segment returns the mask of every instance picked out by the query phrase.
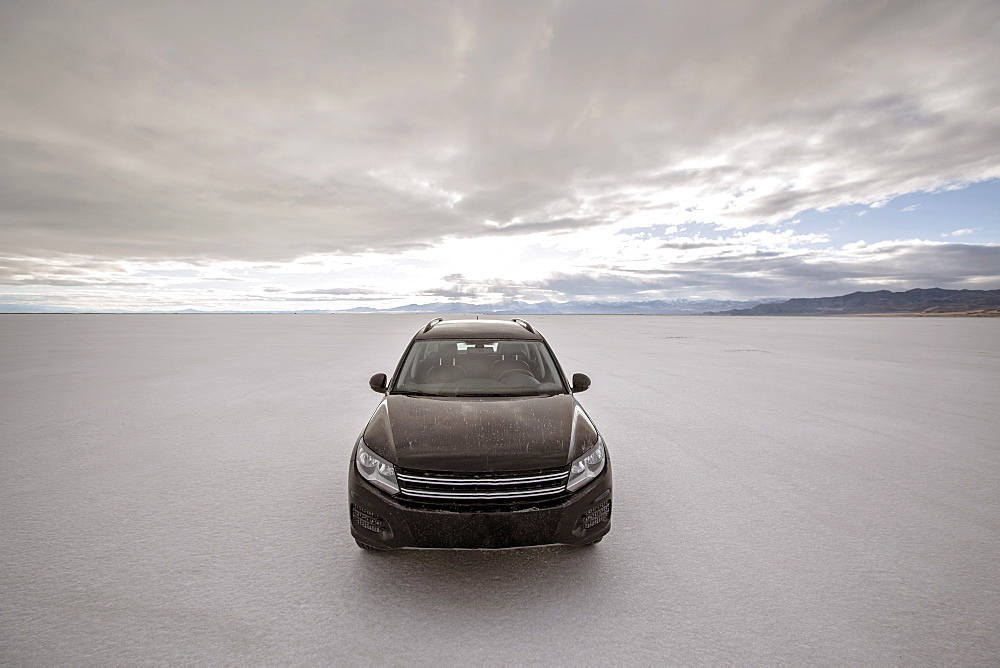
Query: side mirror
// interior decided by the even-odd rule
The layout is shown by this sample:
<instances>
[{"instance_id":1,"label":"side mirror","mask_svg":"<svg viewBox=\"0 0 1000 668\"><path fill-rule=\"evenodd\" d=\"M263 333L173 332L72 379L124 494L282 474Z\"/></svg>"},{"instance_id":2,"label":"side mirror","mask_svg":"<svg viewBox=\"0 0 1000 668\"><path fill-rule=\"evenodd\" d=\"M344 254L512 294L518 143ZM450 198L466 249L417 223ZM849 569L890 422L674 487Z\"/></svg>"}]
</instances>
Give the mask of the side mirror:
<instances>
[{"instance_id":1,"label":"side mirror","mask_svg":"<svg viewBox=\"0 0 1000 668\"><path fill-rule=\"evenodd\" d=\"M572 386L571 390L574 392L582 392L588 389L591 384L591 379L586 374L578 373L574 373L572 377Z\"/></svg>"},{"instance_id":2,"label":"side mirror","mask_svg":"<svg viewBox=\"0 0 1000 668\"><path fill-rule=\"evenodd\" d=\"M372 376L369 381L369 385L372 390L379 393L385 393L387 389L387 376L383 373L379 373Z\"/></svg>"}]
</instances>

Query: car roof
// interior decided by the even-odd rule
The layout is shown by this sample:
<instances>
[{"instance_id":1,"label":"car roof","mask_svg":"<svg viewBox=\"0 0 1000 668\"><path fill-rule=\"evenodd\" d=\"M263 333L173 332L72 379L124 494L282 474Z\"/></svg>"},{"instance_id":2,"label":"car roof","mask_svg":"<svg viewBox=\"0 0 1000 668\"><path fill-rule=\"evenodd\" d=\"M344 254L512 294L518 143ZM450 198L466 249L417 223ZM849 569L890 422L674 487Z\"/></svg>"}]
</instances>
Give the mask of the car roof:
<instances>
[{"instance_id":1,"label":"car roof","mask_svg":"<svg viewBox=\"0 0 1000 668\"><path fill-rule=\"evenodd\" d=\"M471 339L475 338L490 339L544 340L541 335L523 321L516 322L512 320L463 320L431 321L415 335L414 340L443 339Z\"/></svg>"}]
</instances>

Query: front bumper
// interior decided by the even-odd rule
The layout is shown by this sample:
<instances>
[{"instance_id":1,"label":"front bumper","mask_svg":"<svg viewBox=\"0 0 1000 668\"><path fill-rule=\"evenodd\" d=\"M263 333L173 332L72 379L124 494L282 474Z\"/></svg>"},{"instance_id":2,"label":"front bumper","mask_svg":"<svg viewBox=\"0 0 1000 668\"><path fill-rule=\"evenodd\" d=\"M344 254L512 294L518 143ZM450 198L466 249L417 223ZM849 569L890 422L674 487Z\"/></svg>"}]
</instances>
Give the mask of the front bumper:
<instances>
[{"instance_id":1,"label":"front bumper","mask_svg":"<svg viewBox=\"0 0 1000 668\"><path fill-rule=\"evenodd\" d=\"M611 462L607 462L604 471L588 485L560 502L540 503L536 506L505 509L494 507L481 509L474 506L439 508L413 503L399 497L386 494L363 480L357 472L352 459L348 483L351 533L358 541L377 548L392 549L405 547L491 549L555 544L582 545L592 542L610 531L612 487Z\"/></svg>"}]
</instances>

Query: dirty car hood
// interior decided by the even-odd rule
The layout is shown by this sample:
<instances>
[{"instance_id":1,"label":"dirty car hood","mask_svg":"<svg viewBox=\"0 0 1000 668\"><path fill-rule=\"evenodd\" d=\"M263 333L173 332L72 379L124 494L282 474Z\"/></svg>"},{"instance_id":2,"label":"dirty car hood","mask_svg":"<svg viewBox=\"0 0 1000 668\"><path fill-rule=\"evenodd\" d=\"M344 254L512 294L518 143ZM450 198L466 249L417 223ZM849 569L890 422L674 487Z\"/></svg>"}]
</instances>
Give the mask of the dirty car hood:
<instances>
[{"instance_id":1,"label":"dirty car hood","mask_svg":"<svg viewBox=\"0 0 1000 668\"><path fill-rule=\"evenodd\" d=\"M398 395L387 395L372 417L363 435L368 446L404 469L465 472L500 472L564 467L596 442L599 435L571 393L551 396L525 397L429 397Z\"/></svg>"}]
</instances>

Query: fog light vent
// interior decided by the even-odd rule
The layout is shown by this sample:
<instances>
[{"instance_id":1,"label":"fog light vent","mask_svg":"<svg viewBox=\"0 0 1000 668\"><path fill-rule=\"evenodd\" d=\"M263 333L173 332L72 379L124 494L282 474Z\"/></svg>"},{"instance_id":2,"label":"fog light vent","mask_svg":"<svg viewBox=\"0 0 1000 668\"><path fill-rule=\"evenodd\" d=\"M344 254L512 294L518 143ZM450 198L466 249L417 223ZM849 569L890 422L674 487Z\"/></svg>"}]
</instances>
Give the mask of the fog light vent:
<instances>
[{"instance_id":1,"label":"fog light vent","mask_svg":"<svg viewBox=\"0 0 1000 668\"><path fill-rule=\"evenodd\" d=\"M359 527L375 533L380 533L386 530L386 524L382 518L358 506L351 504L351 516L352 524Z\"/></svg>"},{"instance_id":2,"label":"fog light vent","mask_svg":"<svg viewBox=\"0 0 1000 668\"><path fill-rule=\"evenodd\" d=\"M606 521L610 518L611 508L611 499L607 499L601 504L590 509L582 515L579 522L579 526L586 530Z\"/></svg>"}]
</instances>

